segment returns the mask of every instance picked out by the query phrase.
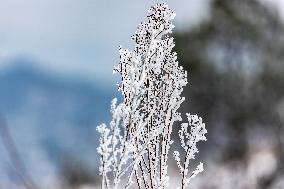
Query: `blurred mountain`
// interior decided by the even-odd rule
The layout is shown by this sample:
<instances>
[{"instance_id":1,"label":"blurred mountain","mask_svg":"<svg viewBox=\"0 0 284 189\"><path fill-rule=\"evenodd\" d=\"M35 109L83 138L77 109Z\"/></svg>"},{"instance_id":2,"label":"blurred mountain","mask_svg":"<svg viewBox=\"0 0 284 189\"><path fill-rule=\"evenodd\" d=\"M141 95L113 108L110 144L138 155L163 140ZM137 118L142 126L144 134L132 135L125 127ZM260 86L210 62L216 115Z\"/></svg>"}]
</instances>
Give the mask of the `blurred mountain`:
<instances>
[{"instance_id":1,"label":"blurred mountain","mask_svg":"<svg viewBox=\"0 0 284 189\"><path fill-rule=\"evenodd\" d=\"M111 93L104 89L95 86L91 83L84 82L53 75L35 66L32 62L25 60L16 60L11 68L10 66L7 70L1 70L0 75L0 87L1 85L0 101L1 105L0 110L2 114L11 113L15 113L22 108L28 108L24 105L31 97L34 104L40 103L48 105L41 110L46 114L56 114L52 117L54 120L54 116L65 117L65 119L71 120L75 123L86 126L88 125L97 124L99 120L95 123L96 118L100 118L100 120L105 120L108 109L109 99L111 99ZM63 111L65 107L73 110L68 113Z\"/></svg>"},{"instance_id":2,"label":"blurred mountain","mask_svg":"<svg viewBox=\"0 0 284 189\"><path fill-rule=\"evenodd\" d=\"M115 90L110 90L98 87L95 83L80 81L61 76L56 76L38 67L31 61L24 59L17 59L11 63L12 66L0 70L0 115L5 118L12 137L29 171L32 172L32 176L36 178L47 173L52 174L50 170L53 166L55 170L57 164L61 164L67 159L83 162L84 166L97 167L98 159L96 152L96 148L98 141L98 135L95 129L98 124L102 122L107 122L110 118L109 108L111 99L115 94ZM6 150L2 149L0 141L0 170L1 168L1 162L9 161Z\"/></svg>"}]
</instances>

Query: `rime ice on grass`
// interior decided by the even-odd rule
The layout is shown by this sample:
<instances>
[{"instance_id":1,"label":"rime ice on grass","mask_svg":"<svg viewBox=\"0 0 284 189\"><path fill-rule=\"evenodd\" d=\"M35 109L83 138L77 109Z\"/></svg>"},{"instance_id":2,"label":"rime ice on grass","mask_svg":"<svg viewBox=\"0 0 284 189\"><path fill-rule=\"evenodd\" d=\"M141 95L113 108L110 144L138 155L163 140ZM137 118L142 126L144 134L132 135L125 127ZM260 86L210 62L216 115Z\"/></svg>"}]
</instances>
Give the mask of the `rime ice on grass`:
<instances>
[{"instance_id":1,"label":"rime ice on grass","mask_svg":"<svg viewBox=\"0 0 284 189\"><path fill-rule=\"evenodd\" d=\"M146 21L140 24L132 39L135 44L133 52L127 49L119 48L120 58L120 62L113 72L121 74L121 82L118 89L123 94L123 102L117 104L117 99L113 99L111 107L112 119L108 127L104 124L98 127L98 130L101 135L98 151L101 157L100 173L102 176L102 188L129 188L132 184L136 184L140 188L164 189L169 185L168 167L167 163L169 156L169 149L173 142L171 139L172 128L174 121L182 121L181 114L177 111L184 99L180 96L184 86L187 84L186 72L178 64L175 52L171 52L174 46L173 38L169 36L174 27L171 20L175 17L175 13L164 3L151 7ZM197 153L196 143L201 140L205 140L206 129L200 118L188 114L188 124L183 123L179 133L186 156L183 165L180 161L179 153L175 151L174 155L182 176L182 188L188 185L189 180L194 177L204 169L201 163L189 178L187 177L189 160L194 158L195 153Z\"/></svg>"},{"instance_id":2,"label":"rime ice on grass","mask_svg":"<svg viewBox=\"0 0 284 189\"><path fill-rule=\"evenodd\" d=\"M180 160L179 153L180 152L175 151L174 153L174 157L176 161L182 176L182 188L183 188L187 187L191 179L193 178L201 172L203 171L203 163L201 163L197 166L196 170L192 172L192 173L188 178L188 172L189 162L191 159L195 159L195 154L199 152L198 151L196 144L200 141L206 141L206 139L205 135L207 132L206 128L205 130L205 125L202 121L202 118L201 118L196 115L190 115L188 112L187 116L188 120L188 123L184 123L181 125L181 129L179 131L179 136L181 141L181 145L186 154L185 157L184 162L182 167Z\"/></svg>"}]
</instances>

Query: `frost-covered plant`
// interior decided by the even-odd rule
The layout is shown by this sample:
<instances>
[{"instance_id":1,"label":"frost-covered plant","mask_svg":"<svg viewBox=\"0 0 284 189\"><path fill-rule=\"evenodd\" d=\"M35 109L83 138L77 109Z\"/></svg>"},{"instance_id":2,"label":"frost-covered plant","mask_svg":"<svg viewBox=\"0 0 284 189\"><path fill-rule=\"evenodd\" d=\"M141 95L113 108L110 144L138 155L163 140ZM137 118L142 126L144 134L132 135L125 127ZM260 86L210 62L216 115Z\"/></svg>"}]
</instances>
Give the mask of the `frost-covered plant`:
<instances>
[{"instance_id":1,"label":"frost-covered plant","mask_svg":"<svg viewBox=\"0 0 284 189\"><path fill-rule=\"evenodd\" d=\"M111 107L112 119L109 126L102 124L97 129L101 135L100 142L98 149L101 159L100 173L102 177L102 188L128 188L135 182L139 188L163 189L169 185L168 167L167 163L169 156L169 149L173 142L171 138L172 128L175 121L182 121L181 114L177 111L184 99L180 96L184 86L187 84L187 75L181 66L178 65L176 53L172 51L174 44L173 38L169 36L174 26L171 21L175 16L175 14L164 2L151 7L146 21L140 24L135 34L132 36L135 46L133 51L126 49L119 48L120 58L120 62L113 72L121 74L121 82L118 89L123 94L123 102L118 104L117 99L113 99ZM185 188L188 184L190 180L203 170L203 166L202 162L188 177L189 160L193 159L198 150L195 144L201 140L206 140L205 133L207 132L204 124L201 119L195 115L187 114L189 123L183 123L179 132L182 146L185 152L185 159L181 163L179 153L174 151L174 156L176 160L182 176L181 188Z\"/></svg>"}]
</instances>

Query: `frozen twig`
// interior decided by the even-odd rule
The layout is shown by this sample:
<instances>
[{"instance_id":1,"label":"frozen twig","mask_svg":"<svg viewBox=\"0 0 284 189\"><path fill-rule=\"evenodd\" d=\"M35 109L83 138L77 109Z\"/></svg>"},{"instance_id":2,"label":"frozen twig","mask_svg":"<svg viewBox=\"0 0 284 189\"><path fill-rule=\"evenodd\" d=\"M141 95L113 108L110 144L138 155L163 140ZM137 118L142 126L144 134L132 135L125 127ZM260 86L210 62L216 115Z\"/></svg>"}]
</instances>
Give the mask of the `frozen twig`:
<instances>
[{"instance_id":1,"label":"frozen twig","mask_svg":"<svg viewBox=\"0 0 284 189\"><path fill-rule=\"evenodd\" d=\"M187 83L187 73L178 64L176 53L172 51L174 44L174 40L169 35L174 27L171 20L175 18L175 14L164 2L151 7L146 21L140 24L132 38L135 44L133 51L126 49L119 48L120 58L120 63L114 69L114 73L119 73L121 76L121 81L117 89L122 92L123 101L117 105L117 99L114 99L111 106L112 120L109 127L103 124L97 128L101 135L100 144L98 151L101 157L100 173L102 177L102 188L129 188L133 183L137 184L138 188L165 189L169 186L168 165L169 151L173 141L171 140L172 126L177 121L182 121L178 108L185 99L180 96L184 87ZM182 174L182 187L187 186L190 179L194 177L204 169L201 163L189 178L187 172L190 159L194 159L194 154L198 152L196 145L198 141L206 139L204 135L207 132L201 119L195 116L188 115L188 124L183 123L179 133L181 140L182 146L186 153L184 164L181 165L178 151L174 155L176 160ZM136 178L136 182L131 179Z\"/></svg>"}]
</instances>

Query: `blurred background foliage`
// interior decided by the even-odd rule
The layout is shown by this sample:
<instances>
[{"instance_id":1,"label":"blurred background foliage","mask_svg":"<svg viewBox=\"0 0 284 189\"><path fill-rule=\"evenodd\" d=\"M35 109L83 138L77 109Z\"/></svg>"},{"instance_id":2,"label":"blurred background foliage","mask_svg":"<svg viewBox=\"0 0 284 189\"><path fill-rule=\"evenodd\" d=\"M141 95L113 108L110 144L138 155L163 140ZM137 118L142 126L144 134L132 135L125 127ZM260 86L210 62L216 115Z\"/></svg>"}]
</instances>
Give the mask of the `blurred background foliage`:
<instances>
[{"instance_id":1,"label":"blurred background foliage","mask_svg":"<svg viewBox=\"0 0 284 189\"><path fill-rule=\"evenodd\" d=\"M188 71L189 83L182 94L187 98L180 109L183 114L187 112L200 115L206 124L208 131L208 141L200 145L200 152L199 159L206 162L205 172L193 180L191 188L206 189L226 189L230 188L239 189L276 189L284 188L284 66L284 26L278 12L266 4L256 0L211 0L208 16L199 23L191 27L178 28L174 34L179 63ZM109 110L110 99L118 94L114 85L112 90L104 90L103 85L93 86L91 82L77 81L50 74L34 65L32 60L19 58L12 60L14 68L7 67L0 72L0 111L1 115L0 128L2 142L0 146L0 189L12 188L78 188L82 189L97 188L100 181L97 170L98 164L98 157L96 153L98 138L95 128L97 124L110 119ZM173 167L171 171L171 175L178 175L178 170ZM22 144L34 147L29 149L21 149ZM174 130L179 130L177 125Z\"/></svg>"},{"instance_id":2,"label":"blurred background foliage","mask_svg":"<svg viewBox=\"0 0 284 189\"><path fill-rule=\"evenodd\" d=\"M210 182L205 182L198 188L276 188L276 182L282 182L280 188L284 188L283 178L284 148L283 124L284 120L284 66L283 62L284 50L284 32L283 24L276 12L253 0L213 0L209 18L191 30L175 33L176 49L179 55L179 62L188 70L189 84L185 90L184 95L190 99L181 109L185 112L197 113L203 117L208 129L208 142L202 146L201 152L204 157L213 161L220 167L228 166L228 174L225 178L220 174L221 170L215 168L211 171L206 172L204 178L200 177L201 182L208 179ZM237 172L240 172L238 177L234 178ZM210 183L212 179L217 181Z\"/></svg>"}]
</instances>

